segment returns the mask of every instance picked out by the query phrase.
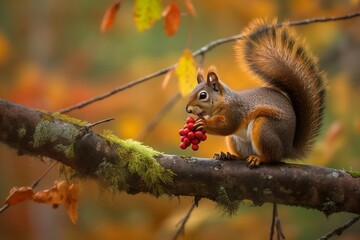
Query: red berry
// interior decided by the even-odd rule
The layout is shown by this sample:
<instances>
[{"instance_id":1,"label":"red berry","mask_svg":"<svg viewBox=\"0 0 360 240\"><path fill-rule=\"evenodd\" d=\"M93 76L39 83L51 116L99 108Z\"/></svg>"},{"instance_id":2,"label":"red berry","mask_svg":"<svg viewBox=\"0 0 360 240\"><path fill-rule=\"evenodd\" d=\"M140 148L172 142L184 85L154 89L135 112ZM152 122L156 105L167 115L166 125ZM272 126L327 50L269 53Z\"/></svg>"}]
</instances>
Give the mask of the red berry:
<instances>
[{"instance_id":1,"label":"red berry","mask_svg":"<svg viewBox=\"0 0 360 240\"><path fill-rule=\"evenodd\" d=\"M180 148L182 149L186 149L187 147L187 145L183 142L180 143Z\"/></svg>"},{"instance_id":2,"label":"red berry","mask_svg":"<svg viewBox=\"0 0 360 240\"><path fill-rule=\"evenodd\" d=\"M179 135L182 136L186 135L184 133L184 129L180 129L179 131Z\"/></svg>"},{"instance_id":3,"label":"red berry","mask_svg":"<svg viewBox=\"0 0 360 240\"><path fill-rule=\"evenodd\" d=\"M186 123L194 123L195 121L192 117L188 117L186 121Z\"/></svg>"},{"instance_id":4,"label":"red berry","mask_svg":"<svg viewBox=\"0 0 360 240\"><path fill-rule=\"evenodd\" d=\"M187 136L190 131L188 128L182 129L184 130L183 133L184 131L184 136Z\"/></svg>"},{"instance_id":5,"label":"red berry","mask_svg":"<svg viewBox=\"0 0 360 240\"><path fill-rule=\"evenodd\" d=\"M181 142L183 142L186 137L187 136L182 136L181 138Z\"/></svg>"},{"instance_id":6,"label":"red berry","mask_svg":"<svg viewBox=\"0 0 360 240\"><path fill-rule=\"evenodd\" d=\"M186 136L182 142L186 144L186 146L189 146L191 143L190 139L187 137Z\"/></svg>"},{"instance_id":7,"label":"red berry","mask_svg":"<svg viewBox=\"0 0 360 240\"><path fill-rule=\"evenodd\" d=\"M203 132L201 131L196 131L195 134L196 137L200 139L202 138L203 134Z\"/></svg>"},{"instance_id":8,"label":"red berry","mask_svg":"<svg viewBox=\"0 0 360 240\"><path fill-rule=\"evenodd\" d=\"M191 143L194 145L196 145L200 143L200 140L197 138L195 138L191 140Z\"/></svg>"},{"instance_id":9,"label":"red berry","mask_svg":"<svg viewBox=\"0 0 360 240\"><path fill-rule=\"evenodd\" d=\"M192 144L192 150L197 151L199 149L199 145L198 144L194 144L193 146Z\"/></svg>"},{"instance_id":10,"label":"red berry","mask_svg":"<svg viewBox=\"0 0 360 240\"><path fill-rule=\"evenodd\" d=\"M202 138L201 136L201 141L205 141L207 138L206 134L203 134Z\"/></svg>"},{"instance_id":11,"label":"red berry","mask_svg":"<svg viewBox=\"0 0 360 240\"><path fill-rule=\"evenodd\" d=\"M189 130L193 130L194 124L195 123L189 123L188 122L187 127Z\"/></svg>"},{"instance_id":12,"label":"red berry","mask_svg":"<svg viewBox=\"0 0 360 240\"><path fill-rule=\"evenodd\" d=\"M191 140L195 138L195 136L194 132L189 132L187 135L187 137Z\"/></svg>"}]
</instances>

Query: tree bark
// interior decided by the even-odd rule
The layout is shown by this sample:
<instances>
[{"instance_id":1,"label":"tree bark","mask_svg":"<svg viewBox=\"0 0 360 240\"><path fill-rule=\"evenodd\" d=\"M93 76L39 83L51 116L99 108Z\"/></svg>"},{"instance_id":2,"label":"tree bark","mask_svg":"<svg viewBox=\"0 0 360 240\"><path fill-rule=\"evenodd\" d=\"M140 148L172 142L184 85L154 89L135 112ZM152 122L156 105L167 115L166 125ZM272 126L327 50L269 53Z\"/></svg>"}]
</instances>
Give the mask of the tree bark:
<instances>
[{"instance_id":1,"label":"tree bark","mask_svg":"<svg viewBox=\"0 0 360 240\"><path fill-rule=\"evenodd\" d=\"M159 164L166 169L170 170L175 174L172 182L163 184L164 193L178 196L182 195L203 197L219 202L219 198L224 197L224 191L229 201L234 201L247 199L253 201L257 205L264 203L275 203L317 209L328 215L337 212L347 212L360 214L360 178L341 170L305 165L280 163L268 165L262 165L255 169L248 169L243 161L225 161L163 154L155 157ZM104 159L111 162L118 156L116 146L101 136L89 130L85 127L63 118L53 118L51 114L28 108L0 99L0 140L17 150L19 154L37 155L50 157L84 174L96 177L95 173ZM127 179L128 193L150 192L149 187L141 178L132 172ZM39 130L39 123L46 118L57 137L37 139L34 137ZM59 145L69 149L69 151L59 151Z\"/></svg>"}]
</instances>

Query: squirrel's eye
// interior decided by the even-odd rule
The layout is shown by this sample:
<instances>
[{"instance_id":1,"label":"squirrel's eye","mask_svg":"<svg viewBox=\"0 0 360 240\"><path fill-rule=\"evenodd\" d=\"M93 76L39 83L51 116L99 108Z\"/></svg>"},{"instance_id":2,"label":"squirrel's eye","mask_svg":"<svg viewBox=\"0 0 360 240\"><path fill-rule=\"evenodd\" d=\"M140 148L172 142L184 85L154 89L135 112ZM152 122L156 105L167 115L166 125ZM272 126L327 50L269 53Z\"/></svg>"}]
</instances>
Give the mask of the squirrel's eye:
<instances>
[{"instance_id":1,"label":"squirrel's eye","mask_svg":"<svg viewBox=\"0 0 360 240\"><path fill-rule=\"evenodd\" d=\"M207 95L208 96L206 92L207 91L203 91L199 93L199 99L202 100L207 99Z\"/></svg>"}]
</instances>

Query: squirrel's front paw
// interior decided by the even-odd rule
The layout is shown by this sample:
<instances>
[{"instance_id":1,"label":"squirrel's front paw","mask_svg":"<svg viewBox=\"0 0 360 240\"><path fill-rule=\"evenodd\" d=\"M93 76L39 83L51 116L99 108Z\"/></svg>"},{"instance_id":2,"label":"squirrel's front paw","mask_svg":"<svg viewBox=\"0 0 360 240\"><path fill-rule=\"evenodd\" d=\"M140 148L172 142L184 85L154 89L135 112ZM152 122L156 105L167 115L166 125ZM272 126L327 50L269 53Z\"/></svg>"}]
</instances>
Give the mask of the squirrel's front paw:
<instances>
[{"instance_id":1,"label":"squirrel's front paw","mask_svg":"<svg viewBox=\"0 0 360 240\"><path fill-rule=\"evenodd\" d=\"M242 159L240 158L239 157L228 152L227 153L221 152L219 153L214 154L213 158L217 160L224 160L222 161L231 160L238 160Z\"/></svg>"},{"instance_id":2,"label":"squirrel's front paw","mask_svg":"<svg viewBox=\"0 0 360 240\"><path fill-rule=\"evenodd\" d=\"M261 163L266 161L262 158L263 157L253 155L249 155L246 161L246 163L247 167L251 168L255 168L259 166L260 164Z\"/></svg>"},{"instance_id":3,"label":"squirrel's front paw","mask_svg":"<svg viewBox=\"0 0 360 240\"><path fill-rule=\"evenodd\" d=\"M195 121L194 125L194 129L197 130L205 130L205 120L202 118L197 118Z\"/></svg>"}]
</instances>

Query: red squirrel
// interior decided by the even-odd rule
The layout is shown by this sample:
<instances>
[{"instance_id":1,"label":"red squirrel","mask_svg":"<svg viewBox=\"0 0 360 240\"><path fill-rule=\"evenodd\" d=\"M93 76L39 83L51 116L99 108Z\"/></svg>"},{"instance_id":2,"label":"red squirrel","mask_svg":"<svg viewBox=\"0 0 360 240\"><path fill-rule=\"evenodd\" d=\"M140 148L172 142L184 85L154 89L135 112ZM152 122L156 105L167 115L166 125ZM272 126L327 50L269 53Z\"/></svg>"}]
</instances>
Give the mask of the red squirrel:
<instances>
[{"instance_id":1,"label":"red squirrel","mask_svg":"<svg viewBox=\"0 0 360 240\"><path fill-rule=\"evenodd\" d=\"M261 78L266 84L266 86L243 91L234 91L224 84L214 70L209 70L205 79L204 74L200 71L197 76L198 84L190 95L185 111L200 116L195 124L203 128L210 134L226 136L227 145L230 153L241 159L246 159L247 166L251 168L259 166L259 164L280 161L284 159L298 159L306 156L319 132L323 118L325 93L325 75L318 67L317 60L310 52L305 42L300 40L292 29L288 25L277 26L276 23L266 24L259 19L250 24L243 34L243 38L237 41L235 49L238 60L253 74Z\"/></svg>"}]
</instances>

